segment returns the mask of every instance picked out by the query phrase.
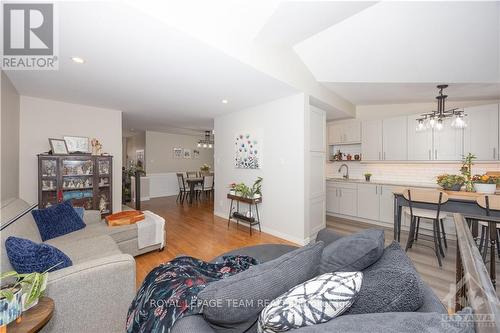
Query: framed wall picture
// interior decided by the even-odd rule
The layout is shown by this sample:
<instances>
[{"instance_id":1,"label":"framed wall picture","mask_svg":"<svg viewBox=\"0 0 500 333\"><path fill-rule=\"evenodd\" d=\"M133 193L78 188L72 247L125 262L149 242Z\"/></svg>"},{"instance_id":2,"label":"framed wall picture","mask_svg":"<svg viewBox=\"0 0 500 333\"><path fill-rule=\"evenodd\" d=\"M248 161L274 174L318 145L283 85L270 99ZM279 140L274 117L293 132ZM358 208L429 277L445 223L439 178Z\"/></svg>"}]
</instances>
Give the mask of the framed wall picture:
<instances>
[{"instance_id":1,"label":"framed wall picture","mask_svg":"<svg viewBox=\"0 0 500 333\"><path fill-rule=\"evenodd\" d=\"M52 152L52 154L57 155L69 154L68 153L68 149L66 143L66 141L62 139L59 139L49 138L49 142Z\"/></svg>"},{"instance_id":2,"label":"framed wall picture","mask_svg":"<svg viewBox=\"0 0 500 333\"><path fill-rule=\"evenodd\" d=\"M174 159L178 159L183 158L184 153L182 148L173 148L173 157Z\"/></svg>"},{"instance_id":3,"label":"framed wall picture","mask_svg":"<svg viewBox=\"0 0 500 333\"><path fill-rule=\"evenodd\" d=\"M90 153L90 141L88 137L70 136L63 136L64 140L66 143L68 150L69 153Z\"/></svg>"},{"instance_id":4,"label":"framed wall picture","mask_svg":"<svg viewBox=\"0 0 500 333\"><path fill-rule=\"evenodd\" d=\"M184 158L187 159L191 159L192 157L192 153L191 149L184 149Z\"/></svg>"}]
</instances>

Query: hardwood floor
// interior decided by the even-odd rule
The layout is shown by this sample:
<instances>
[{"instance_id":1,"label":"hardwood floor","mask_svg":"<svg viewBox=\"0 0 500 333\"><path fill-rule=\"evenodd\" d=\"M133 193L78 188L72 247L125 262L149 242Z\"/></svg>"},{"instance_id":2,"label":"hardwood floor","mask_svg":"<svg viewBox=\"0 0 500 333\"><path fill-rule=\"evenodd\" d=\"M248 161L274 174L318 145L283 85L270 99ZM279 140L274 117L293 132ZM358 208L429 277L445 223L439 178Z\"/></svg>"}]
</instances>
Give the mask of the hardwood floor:
<instances>
[{"instance_id":1,"label":"hardwood floor","mask_svg":"<svg viewBox=\"0 0 500 333\"><path fill-rule=\"evenodd\" d=\"M284 240L265 233L254 232L250 237L248 227L233 223L227 228L227 220L213 215L213 203L208 201L196 202L191 206L186 203L182 205L176 203L175 197L165 197L150 200L142 203L142 210L150 210L166 218L166 225L167 237L165 250L161 252L153 252L136 257L137 272L136 281L138 286L153 268L180 255L189 255L205 260L210 260L223 253L238 248L258 244L271 243L294 244ZM421 239L407 252L415 265L417 270L424 280L445 304L449 302L452 309L454 300L455 278L456 244L454 240L449 240L442 268L439 267L433 251L431 242ZM327 226L344 235L351 234L366 228L371 228L375 226L349 220L327 217ZM386 246L393 240L392 229L385 229ZM407 234L402 232L402 247L406 244Z\"/></svg>"},{"instance_id":2,"label":"hardwood floor","mask_svg":"<svg viewBox=\"0 0 500 333\"><path fill-rule=\"evenodd\" d=\"M136 277L137 287L141 284L147 274L155 267L180 255L187 255L199 258L203 260L210 260L223 253L238 248L252 245L269 243L294 244L265 233L253 232L252 236L249 235L249 229L241 224L237 226L232 222L228 229L227 220L213 215L213 201L195 202L192 206L185 202L182 206L176 202L176 196L151 199L141 203L143 210L150 210L166 219L166 248L160 252L152 252L136 257Z\"/></svg>"}]
</instances>

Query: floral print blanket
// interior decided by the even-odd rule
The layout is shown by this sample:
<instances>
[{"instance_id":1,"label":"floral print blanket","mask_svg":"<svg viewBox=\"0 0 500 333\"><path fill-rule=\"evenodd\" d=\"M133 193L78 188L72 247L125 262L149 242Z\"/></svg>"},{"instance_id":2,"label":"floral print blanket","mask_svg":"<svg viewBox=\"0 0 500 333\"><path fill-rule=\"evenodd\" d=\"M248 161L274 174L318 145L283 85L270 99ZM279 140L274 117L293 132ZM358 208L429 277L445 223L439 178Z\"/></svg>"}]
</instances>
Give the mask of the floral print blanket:
<instances>
[{"instance_id":1,"label":"floral print blanket","mask_svg":"<svg viewBox=\"0 0 500 333\"><path fill-rule=\"evenodd\" d=\"M187 315L199 313L199 307L197 303L197 295L209 282L216 281L243 271L258 263L254 258L247 256L238 256L225 256L223 262L213 264L188 256L179 257L155 268L148 274L137 293L128 311L126 329L128 333L150 333L169 333L177 320Z\"/></svg>"}]
</instances>

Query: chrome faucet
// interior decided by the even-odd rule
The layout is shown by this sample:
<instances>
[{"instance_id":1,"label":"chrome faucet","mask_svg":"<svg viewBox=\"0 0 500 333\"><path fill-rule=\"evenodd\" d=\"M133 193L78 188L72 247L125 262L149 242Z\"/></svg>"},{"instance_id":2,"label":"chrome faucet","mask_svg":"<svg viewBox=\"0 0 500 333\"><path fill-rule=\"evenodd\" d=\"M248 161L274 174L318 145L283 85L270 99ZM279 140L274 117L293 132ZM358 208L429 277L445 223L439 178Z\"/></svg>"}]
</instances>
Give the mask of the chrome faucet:
<instances>
[{"instance_id":1,"label":"chrome faucet","mask_svg":"<svg viewBox=\"0 0 500 333\"><path fill-rule=\"evenodd\" d=\"M346 169L346 173L342 176L344 177L342 178L349 179L349 169L348 165L344 163L344 164L341 165L338 170L339 174L341 171L343 166L344 168L344 165Z\"/></svg>"}]
</instances>

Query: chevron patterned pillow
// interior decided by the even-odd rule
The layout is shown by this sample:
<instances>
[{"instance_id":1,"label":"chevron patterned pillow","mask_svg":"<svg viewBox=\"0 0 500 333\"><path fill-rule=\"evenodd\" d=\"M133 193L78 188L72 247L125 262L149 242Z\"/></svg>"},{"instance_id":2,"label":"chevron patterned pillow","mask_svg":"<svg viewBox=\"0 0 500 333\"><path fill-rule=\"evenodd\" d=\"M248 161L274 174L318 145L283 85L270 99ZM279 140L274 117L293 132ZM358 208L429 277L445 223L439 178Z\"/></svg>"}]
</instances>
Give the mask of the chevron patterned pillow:
<instances>
[{"instance_id":1,"label":"chevron patterned pillow","mask_svg":"<svg viewBox=\"0 0 500 333\"><path fill-rule=\"evenodd\" d=\"M345 311L353 304L360 289L363 276L361 272L337 272L323 274L294 287L284 294L273 300L264 308L259 317L258 330L259 333L272 333L281 332L326 322L340 315Z\"/></svg>"}]
</instances>

